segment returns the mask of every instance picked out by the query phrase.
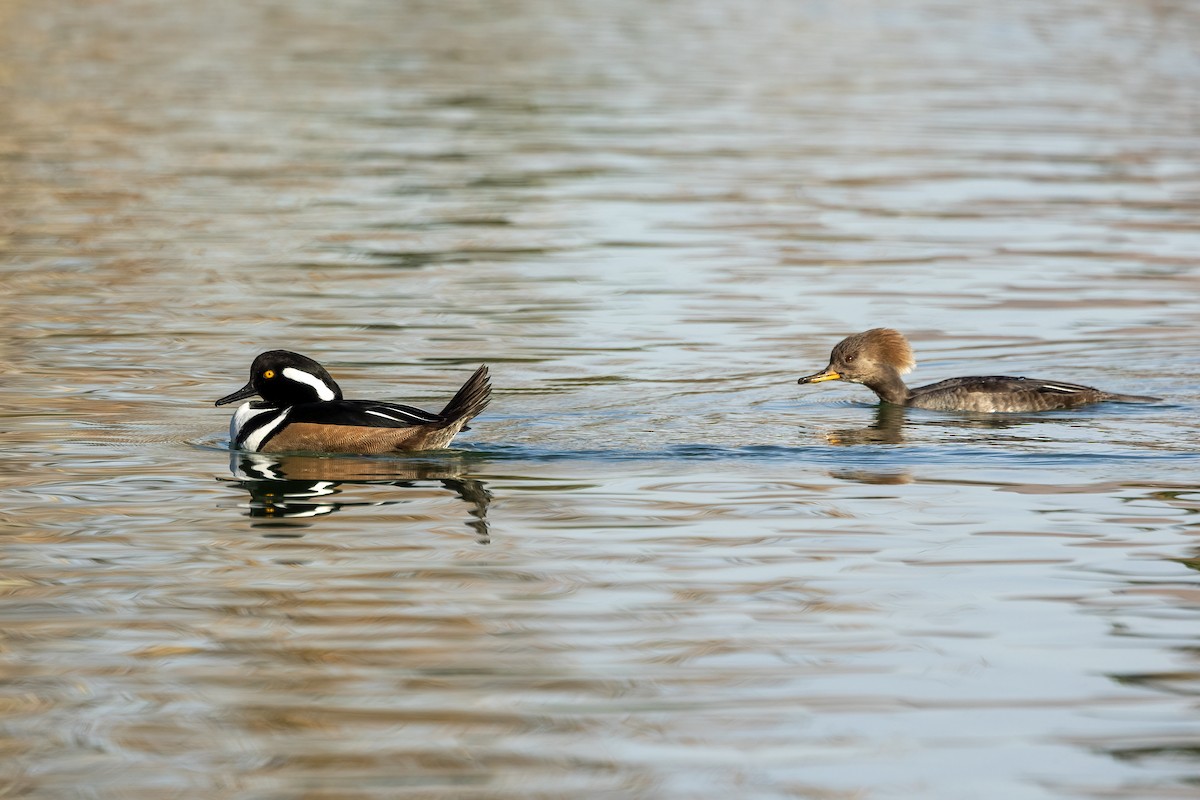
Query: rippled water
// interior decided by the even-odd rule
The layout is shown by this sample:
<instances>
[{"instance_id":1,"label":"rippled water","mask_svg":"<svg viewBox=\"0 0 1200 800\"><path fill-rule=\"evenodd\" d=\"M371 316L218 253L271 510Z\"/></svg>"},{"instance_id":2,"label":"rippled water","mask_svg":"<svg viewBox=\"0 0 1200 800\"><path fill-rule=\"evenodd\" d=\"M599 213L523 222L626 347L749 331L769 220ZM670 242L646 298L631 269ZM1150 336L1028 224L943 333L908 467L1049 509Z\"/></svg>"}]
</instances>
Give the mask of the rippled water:
<instances>
[{"instance_id":1,"label":"rippled water","mask_svg":"<svg viewBox=\"0 0 1200 800\"><path fill-rule=\"evenodd\" d=\"M419 797L1182 798L1200 788L1199 406L1200 11L1186 2L538 2L17 2L0 5L0 364L6 458L0 464L0 797ZM300 350L326 363L349 394L439 407L478 362L492 365L497 399L453 451L400 458L263 458L226 451L227 411L210 404L243 384L253 355L273 346ZM918 350L918 383L975 372L1043 375L1164 398L1163 404L996 417L879 409L861 386L795 386L843 335L881 324L907 331Z\"/></svg>"}]
</instances>

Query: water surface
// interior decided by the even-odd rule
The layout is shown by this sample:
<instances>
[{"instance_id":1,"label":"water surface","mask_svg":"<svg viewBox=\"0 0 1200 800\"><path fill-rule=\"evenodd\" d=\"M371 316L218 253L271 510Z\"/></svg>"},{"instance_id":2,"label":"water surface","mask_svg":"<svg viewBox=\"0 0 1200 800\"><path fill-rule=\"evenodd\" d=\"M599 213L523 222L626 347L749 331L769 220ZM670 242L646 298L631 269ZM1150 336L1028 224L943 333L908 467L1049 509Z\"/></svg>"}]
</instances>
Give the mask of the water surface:
<instances>
[{"instance_id":1,"label":"water surface","mask_svg":"<svg viewBox=\"0 0 1200 800\"><path fill-rule=\"evenodd\" d=\"M120 0L0 6L0 372L7 457L1 465L0 794L17 797L419 797L1182 798L1200 785L1197 403L1200 253L1200 15L1191 4L1167 2L870 3L300 2L159 4ZM399 458L263 458L226 451L228 412L210 403L243 384L253 355L280 346L322 360L349 394L440 407L478 362L491 364L497 398L453 451ZM906 331L917 349L919 382L977 372L1038 375L1164 398L1161 404L994 417L880 409L861 386L796 386L844 335L881 324Z\"/></svg>"}]
</instances>

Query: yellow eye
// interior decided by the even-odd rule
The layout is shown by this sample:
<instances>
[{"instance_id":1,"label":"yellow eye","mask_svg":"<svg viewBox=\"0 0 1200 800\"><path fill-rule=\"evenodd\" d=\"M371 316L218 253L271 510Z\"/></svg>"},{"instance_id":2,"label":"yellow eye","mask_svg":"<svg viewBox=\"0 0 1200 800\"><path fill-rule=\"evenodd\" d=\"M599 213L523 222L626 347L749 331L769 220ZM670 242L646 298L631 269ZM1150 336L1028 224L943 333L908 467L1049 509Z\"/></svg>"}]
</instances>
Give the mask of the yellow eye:
<instances>
[{"instance_id":1,"label":"yellow eye","mask_svg":"<svg viewBox=\"0 0 1200 800\"><path fill-rule=\"evenodd\" d=\"M275 375L274 371L269 369L263 372L263 377L267 379L272 379Z\"/></svg>"}]
</instances>

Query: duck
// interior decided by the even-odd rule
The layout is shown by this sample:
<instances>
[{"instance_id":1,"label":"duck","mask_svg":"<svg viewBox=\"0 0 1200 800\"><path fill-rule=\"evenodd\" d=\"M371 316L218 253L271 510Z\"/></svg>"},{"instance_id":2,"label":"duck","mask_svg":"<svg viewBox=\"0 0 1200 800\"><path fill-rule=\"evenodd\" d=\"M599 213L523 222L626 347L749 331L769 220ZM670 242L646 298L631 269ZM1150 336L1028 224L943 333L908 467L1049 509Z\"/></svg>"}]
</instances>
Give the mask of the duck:
<instances>
[{"instance_id":1,"label":"duck","mask_svg":"<svg viewBox=\"0 0 1200 800\"><path fill-rule=\"evenodd\" d=\"M1092 387L1062 381L1010 376L976 376L952 378L916 388L909 388L900 376L912 371L916 363L910 344L900 332L889 328L875 328L846 337L833 348L828 366L819 372L798 379L797 384L812 384L836 380L861 384L872 390L883 403L939 411L987 412L1032 412L1072 408L1099 402L1141 403L1156 402L1159 398L1106 392Z\"/></svg>"},{"instance_id":2,"label":"duck","mask_svg":"<svg viewBox=\"0 0 1200 800\"><path fill-rule=\"evenodd\" d=\"M272 350L259 354L252 362L249 381L244 387L214 402L217 407L255 396L262 398L241 404L230 421L230 449L264 453L298 453L371 455L400 451L445 449L466 424L486 408L492 396L488 366L479 366L440 412L434 413L410 406L379 401L343 399L342 390L327 370L312 358L287 350Z\"/></svg>"}]
</instances>

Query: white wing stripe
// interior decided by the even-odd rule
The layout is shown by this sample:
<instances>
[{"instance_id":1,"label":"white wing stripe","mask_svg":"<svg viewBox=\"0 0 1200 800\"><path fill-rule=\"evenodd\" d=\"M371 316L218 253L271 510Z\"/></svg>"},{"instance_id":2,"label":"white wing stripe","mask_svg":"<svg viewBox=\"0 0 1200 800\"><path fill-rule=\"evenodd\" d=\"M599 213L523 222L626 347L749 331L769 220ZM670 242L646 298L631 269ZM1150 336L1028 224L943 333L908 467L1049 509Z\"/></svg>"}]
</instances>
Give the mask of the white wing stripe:
<instances>
[{"instance_id":1,"label":"white wing stripe","mask_svg":"<svg viewBox=\"0 0 1200 800\"><path fill-rule=\"evenodd\" d=\"M370 410L368 409L366 413L385 418L390 420L402 422L420 423L433 421L437 418L431 416L425 417L419 417L415 415L404 412L397 412L397 414L390 414L379 411Z\"/></svg>"}]
</instances>

